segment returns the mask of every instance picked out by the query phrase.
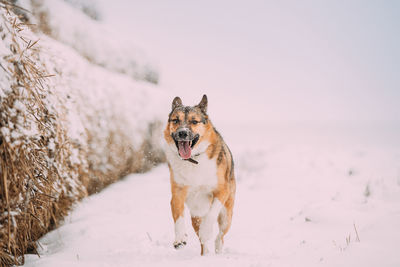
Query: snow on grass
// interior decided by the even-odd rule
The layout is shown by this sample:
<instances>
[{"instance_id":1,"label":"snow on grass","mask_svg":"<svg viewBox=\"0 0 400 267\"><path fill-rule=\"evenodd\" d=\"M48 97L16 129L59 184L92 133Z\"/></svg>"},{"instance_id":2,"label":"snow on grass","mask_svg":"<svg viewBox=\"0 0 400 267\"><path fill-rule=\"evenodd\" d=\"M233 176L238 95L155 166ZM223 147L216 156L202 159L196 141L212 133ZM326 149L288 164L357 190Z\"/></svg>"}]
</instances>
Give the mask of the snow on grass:
<instances>
[{"instance_id":1,"label":"snow on grass","mask_svg":"<svg viewBox=\"0 0 400 267\"><path fill-rule=\"evenodd\" d=\"M321 130L310 131L297 127L287 128L257 125L260 130L251 140L245 131L234 130L239 126L224 126L220 130L230 146L235 158L238 186L232 228L226 237L224 252L220 255L199 256L200 247L186 212L186 223L189 236L188 244L184 249L177 251L173 249L173 226L169 203L170 199L169 173L166 165L159 166L149 173L131 175L77 205L62 227L50 233L40 240L42 248L40 259L35 255L28 256L25 266L364 266L399 266L398 246L400 239L398 228L400 221L400 143L394 138L381 138L385 136L395 136L393 129L379 130L374 134L366 129L361 133L346 128L342 131Z\"/></svg>"},{"instance_id":2,"label":"snow on grass","mask_svg":"<svg viewBox=\"0 0 400 267\"><path fill-rule=\"evenodd\" d=\"M134 144L139 145L142 140L143 134L147 129L147 123L162 118L161 112L165 106L160 107L160 99L164 98L165 94L161 88L145 82L135 81L126 75L110 71L89 62L83 58L75 51L69 47L41 34L41 40L42 50L47 51L46 65L52 72L58 74L55 78L50 80L51 84L57 91L57 93L68 99L65 103L67 106L71 132L71 136L78 139L81 135L82 128L80 124L96 123L99 130L97 132L99 140L101 137L101 129L106 135L106 128L111 128L116 129L123 128ZM160 109L153 109L152 106L158 106ZM93 122L86 120L92 118ZM118 118L113 119L116 115ZM109 123L113 124L112 128Z\"/></svg>"},{"instance_id":3,"label":"snow on grass","mask_svg":"<svg viewBox=\"0 0 400 267\"><path fill-rule=\"evenodd\" d=\"M34 32L16 18L12 8L6 10L6 5L0 1L0 30L2 40L0 44L0 99L1 109L0 136L3 184L10 188L1 196L6 200L0 210L0 239L4 253L0 252L1 263L13 261L6 253L13 253L17 262L22 261L24 252L36 250L30 244L58 224L58 220L66 214L73 202L100 189L130 172L141 172L149 169L162 160L158 135L153 134L159 124L162 107L157 104L157 99L164 97L161 89L153 84L138 81L127 75L104 68L84 58L80 52L39 32ZM18 212L21 216L10 218L11 211ZM103 31L98 30L100 44ZM6 215L4 209L8 210Z\"/></svg>"},{"instance_id":4,"label":"snow on grass","mask_svg":"<svg viewBox=\"0 0 400 267\"><path fill-rule=\"evenodd\" d=\"M20 0L16 3L31 11L25 14L33 23L38 25L40 30L57 40L73 48L81 55L95 64L110 70L122 73L138 80L143 80L157 84L159 79L158 71L155 65L146 53L118 33L112 28L90 17L82 11L91 12L97 8L95 2L83 1L44 0L31 2L26 0Z\"/></svg>"}]
</instances>

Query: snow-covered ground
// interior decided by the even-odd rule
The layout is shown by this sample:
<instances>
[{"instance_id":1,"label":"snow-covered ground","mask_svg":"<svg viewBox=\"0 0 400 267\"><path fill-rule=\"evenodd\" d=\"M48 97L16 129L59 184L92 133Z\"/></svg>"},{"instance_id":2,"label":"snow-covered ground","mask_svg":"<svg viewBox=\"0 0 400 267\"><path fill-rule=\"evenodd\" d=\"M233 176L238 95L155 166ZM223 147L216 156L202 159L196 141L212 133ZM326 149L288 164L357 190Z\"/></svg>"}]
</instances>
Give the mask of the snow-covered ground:
<instances>
[{"instance_id":1,"label":"snow-covered ground","mask_svg":"<svg viewBox=\"0 0 400 267\"><path fill-rule=\"evenodd\" d=\"M388 125L340 126L327 125L229 124L216 126L230 146L235 158L238 187L232 228L226 237L223 254L201 257L199 243L191 227L189 216L186 216L189 241L184 249L176 251L172 245L174 232L170 207L169 171L165 163L146 174L133 174L79 203L61 226L41 239L40 259L37 255L28 255L24 266L238 266L400 266L400 204L400 131L398 127Z\"/></svg>"}]
</instances>

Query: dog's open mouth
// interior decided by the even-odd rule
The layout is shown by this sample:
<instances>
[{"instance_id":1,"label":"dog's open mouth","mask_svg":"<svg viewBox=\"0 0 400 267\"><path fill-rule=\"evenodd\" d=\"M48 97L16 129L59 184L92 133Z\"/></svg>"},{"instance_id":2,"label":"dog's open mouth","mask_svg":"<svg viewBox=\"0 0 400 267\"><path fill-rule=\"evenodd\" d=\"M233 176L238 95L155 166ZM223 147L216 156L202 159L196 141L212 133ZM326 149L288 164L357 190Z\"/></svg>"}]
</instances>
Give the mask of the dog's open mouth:
<instances>
[{"instance_id":1,"label":"dog's open mouth","mask_svg":"<svg viewBox=\"0 0 400 267\"><path fill-rule=\"evenodd\" d=\"M178 141L178 152L182 159L187 159L191 157L191 145L192 141Z\"/></svg>"},{"instance_id":2,"label":"dog's open mouth","mask_svg":"<svg viewBox=\"0 0 400 267\"><path fill-rule=\"evenodd\" d=\"M179 154L182 159L188 159L191 157L191 153L194 146L198 141L199 139L199 135L196 135L194 139L189 141L179 141L175 140L175 141L178 151Z\"/></svg>"}]
</instances>

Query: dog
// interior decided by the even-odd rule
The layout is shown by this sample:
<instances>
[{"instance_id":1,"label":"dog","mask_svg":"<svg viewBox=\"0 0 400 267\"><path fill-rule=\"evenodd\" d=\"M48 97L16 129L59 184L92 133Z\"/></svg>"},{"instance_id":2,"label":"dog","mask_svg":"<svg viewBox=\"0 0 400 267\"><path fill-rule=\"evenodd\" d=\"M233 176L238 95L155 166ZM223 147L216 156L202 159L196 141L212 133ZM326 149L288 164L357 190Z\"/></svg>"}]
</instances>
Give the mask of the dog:
<instances>
[{"instance_id":1,"label":"dog","mask_svg":"<svg viewBox=\"0 0 400 267\"><path fill-rule=\"evenodd\" d=\"M172 196L171 201L171 208L175 231L175 240L172 245L178 250L187 244L187 236L184 221L184 210L185 204L189 209L193 228L199 238L201 247L201 255L209 254L214 224L218 221L219 232L215 240L215 253L221 253L223 246L224 238L231 225L236 187L233 156L231 152L221 136L212 124L207 113L208 100L205 94L198 105L192 106L184 106L181 99L177 97L173 98L172 107L164 133L164 137L167 143L166 155L170 173L170 179Z\"/></svg>"}]
</instances>

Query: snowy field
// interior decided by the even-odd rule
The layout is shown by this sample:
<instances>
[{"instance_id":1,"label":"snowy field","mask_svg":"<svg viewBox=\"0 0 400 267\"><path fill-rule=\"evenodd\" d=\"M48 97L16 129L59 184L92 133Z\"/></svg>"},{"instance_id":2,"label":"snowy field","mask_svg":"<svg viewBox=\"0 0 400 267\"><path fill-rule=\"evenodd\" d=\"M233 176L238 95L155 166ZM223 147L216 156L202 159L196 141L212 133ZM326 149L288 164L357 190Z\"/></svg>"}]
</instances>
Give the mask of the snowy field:
<instances>
[{"instance_id":1,"label":"snowy field","mask_svg":"<svg viewBox=\"0 0 400 267\"><path fill-rule=\"evenodd\" d=\"M80 110L70 105L69 122L74 126L87 115L94 118L93 124L103 145L108 138L98 124L108 129L121 129L130 138L138 138L150 121L162 117L166 119L173 96L180 95L185 105L197 103L204 92L208 95L210 116L232 151L234 156L237 190L232 227L226 236L223 254L200 257L200 244L191 226L189 214L185 211L189 245L178 251L173 248L174 230L170 207L169 171L165 163L148 173L131 175L77 204L61 226L39 240L39 255L27 255L25 266L191 266L303 266L400 267L400 131L399 86L400 39L396 34L399 27L398 4L376 2L328 3L316 1L275 2L271 1L203 1L195 3L171 1L155 4L151 1L103 1L104 21L93 21L67 2L83 3L87 1L44 0L39 6L47 12L46 22L52 30L50 36L38 35L48 67L61 68L59 92L74 92L83 101ZM259 121L354 121L358 123L269 123ZM158 61L156 65L137 45L146 49ZM132 80L132 78L160 83L158 87ZM77 137L84 131L82 127L70 127ZM30 10L31 1L23 0L17 3ZM394 123L364 123L360 121L390 121ZM114 121L113 114L118 114L119 119ZM96 150L101 151L102 145L96 145Z\"/></svg>"},{"instance_id":2,"label":"snowy field","mask_svg":"<svg viewBox=\"0 0 400 267\"><path fill-rule=\"evenodd\" d=\"M392 125L358 126L300 125L254 124L245 125L216 125L234 154L238 187L232 227L226 238L223 254L200 257L200 247L187 214L186 219L189 241L184 249L176 251L172 245L174 232L170 206L169 172L165 163L148 173L130 175L101 192L82 201L66 219L64 224L41 239L40 259L37 255L27 255L25 266L198 266L400 266L400 204L400 129Z\"/></svg>"}]
</instances>

